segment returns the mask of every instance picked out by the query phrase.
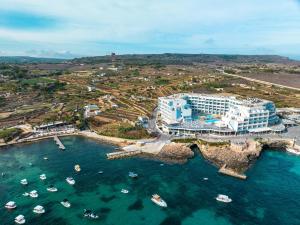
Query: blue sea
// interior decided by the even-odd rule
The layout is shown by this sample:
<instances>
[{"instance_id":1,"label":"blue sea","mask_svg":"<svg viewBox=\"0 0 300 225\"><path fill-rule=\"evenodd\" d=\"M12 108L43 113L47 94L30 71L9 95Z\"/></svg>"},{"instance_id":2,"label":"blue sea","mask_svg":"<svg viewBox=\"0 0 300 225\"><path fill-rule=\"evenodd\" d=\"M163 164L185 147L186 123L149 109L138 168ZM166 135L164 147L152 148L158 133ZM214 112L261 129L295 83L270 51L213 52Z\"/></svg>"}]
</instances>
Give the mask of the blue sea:
<instances>
[{"instance_id":1,"label":"blue sea","mask_svg":"<svg viewBox=\"0 0 300 225\"><path fill-rule=\"evenodd\" d=\"M26 217L26 224L37 225L79 225L92 224L115 225L262 225L300 225L300 158L283 152L271 151L265 151L257 162L247 173L248 179L244 181L218 174L217 169L198 154L186 164L168 164L153 160L142 158L134 158L110 161L106 159L106 153L113 151L115 146L80 137L66 137L61 139L66 147L65 151L59 150L52 139L24 145L18 145L0 149L0 173L4 172L5 176L0 178L0 225L14 224L14 218L21 213ZM153 193L157 193L168 203L168 208L161 208L153 203L150 199ZM99 215L99 220L90 220L83 217L83 209L90 209ZM228 204L217 202L214 198L219 194L225 194L234 200ZM4 205L11 200L17 202L17 208L12 211L5 210ZM43 205L46 211L43 215L33 214L32 210L37 205ZM40 196L36 199L23 196L22 193L37 190ZM68 185L64 179L70 175L77 181L74 186ZM71 208L64 208L60 203L66 197L72 204ZM58 192L50 193L45 189L52 184L58 188ZM139 176L136 180L128 177L128 171L138 172ZM74 171L74 164L80 164L82 170L79 174ZM29 182L28 186L23 186L19 183L25 177ZM47 180L43 181L39 179L39 174L47 174ZM120 192L123 187L130 191L127 195ZM97 172L103 170L103 175Z\"/></svg>"}]
</instances>

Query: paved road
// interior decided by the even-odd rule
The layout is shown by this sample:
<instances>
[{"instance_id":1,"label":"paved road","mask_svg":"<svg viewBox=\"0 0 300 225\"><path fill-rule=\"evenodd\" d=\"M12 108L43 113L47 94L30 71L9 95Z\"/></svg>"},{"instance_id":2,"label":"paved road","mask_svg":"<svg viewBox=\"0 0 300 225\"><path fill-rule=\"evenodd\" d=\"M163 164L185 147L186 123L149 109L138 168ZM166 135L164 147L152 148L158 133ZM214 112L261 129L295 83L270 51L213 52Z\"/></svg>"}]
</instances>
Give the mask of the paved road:
<instances>
[{"instance_id":1,"label":"paved road","mask_svg":"<svg viewBox=\"0 0 300 225\"><path fill-rule=\"evenodd\" d=\"M282 88L290 89L298 91L300 91L300 88L297 88L289 86L278 84L270 82L260 80L247 77L239 75L234 74L230 74L223 71L219 71L221 72L225 75L233 77L239 78L250 81L258 83L267 85L271 85L276 86Z\"/></svg>"}]
</instances>

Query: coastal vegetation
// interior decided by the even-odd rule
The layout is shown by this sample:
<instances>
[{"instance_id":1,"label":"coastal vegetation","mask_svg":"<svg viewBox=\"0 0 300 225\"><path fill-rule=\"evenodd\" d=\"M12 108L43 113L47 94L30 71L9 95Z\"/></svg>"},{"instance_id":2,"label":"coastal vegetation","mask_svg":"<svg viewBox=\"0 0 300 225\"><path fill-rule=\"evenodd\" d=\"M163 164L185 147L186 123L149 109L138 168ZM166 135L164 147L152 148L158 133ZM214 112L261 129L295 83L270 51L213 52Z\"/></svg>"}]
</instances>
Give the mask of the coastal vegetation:
<instances>
[{"instance_id":1,"label":"coastal vegetation","mask_svg":"<svg viewBox=\"0 0 300 225\"><path fill-rule=\"evenodd\" d=\"M147 132L145 129L140 126L132 125L128 123L118 123L114 124L110 124L102 126L101 129L97 130L97 133L101 135L114 137L118 137L126 139L138 139L149 138L151 137Z\"/></svg>"},{"instance_id":2,"label":"coastal vegetation","mask_svg":"<svg viewBox=\"0 0 300 225\"><path fill-rule=\"evenodd\" d=\"M21 129L15 128L10 128L6 129L1 129L0 132L0 141L1 139L5 142L11 141L14 138L20 134L21 134Z\"/></svg>"}]
</instances>

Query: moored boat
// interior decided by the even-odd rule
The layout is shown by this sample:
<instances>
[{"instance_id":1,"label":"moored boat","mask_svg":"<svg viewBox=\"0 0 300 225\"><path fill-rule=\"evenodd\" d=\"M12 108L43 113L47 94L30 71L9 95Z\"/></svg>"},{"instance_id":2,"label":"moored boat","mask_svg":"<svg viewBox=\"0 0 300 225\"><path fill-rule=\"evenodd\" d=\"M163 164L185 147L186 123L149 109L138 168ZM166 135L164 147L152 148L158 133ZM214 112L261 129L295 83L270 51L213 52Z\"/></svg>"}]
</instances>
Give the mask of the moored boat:
<instances>
[{"instance_id":1,"label":"moored boat","mask_svg":"<svg viewBox=\"0 0 300 225\"><path fill-rule=\"evenodd\" d=\"M45 210L43 206L39 205L36 205L38 206L34 207L33 212L37 214L41 214L45 213Z\"/></svg>"},{"instance_id":2,"label":"moored boat","mask_svg":"<svg viewBox=\"0 0 300 225\"><path fill-rule=\"evenodd\" d=\"M23 179L19 182L23 185L27 185L28 183L27 179Z\"/></svg>"},{"instance_id":3,"label":"moored boat","mask_svg":"<svg viewBox=\"0 0 300 225\"><path fill-rule=\"evenodd\" d=\"M129 172L128 176L132 178L137 178L138 176L138 174L133 172Z\"/></svg>"},{"instance_id":4,"label":"moored boat","mask_svg":"<svg viewBox=\"0 0 300 225\"><path fill-rule=\"evenodd\" d=\"M221 202L228 203L232 202L232 199L227 196L228 195L218 194L218 197L217 195L216 200Z\"/></svg>"},{"instance_id":5,"label":"moored boat","mask_svg":"<svg viewBox=\"0 0 300 225\"><path fill-rule=\"evenodd\" d=\"M15 217L15 223L20 224L25 224L26 221L24 216L22 215L17 215L19 216Z\"/></svg>"},{"instance_id":6,"label":"moored boat","mask_svg":"<svg viewBox=\"0 0 300 225\"><path fill-rule=\"evenodd\" d=\"M50 185L47 189L47 191L52 192L56 192L59 190L57 188L52 185Z\"/></svg>"},{"instance_id":7,"label":"moored boat","mask_svg":"<svg viewBox=\"0 0 300 225\"><path fill-rule=\"evenodd\" d=\"M29 193L27 192L23 193L22 195L27 197L28 195L29 197Z\"/></svg>"},{"instance_id":8,"label":"moored boat","mask_svg":"<svg viewBox=\"0 0 300 225\"><path fill-rule=\"evenodd\" d=\"M90 219L97 219L100 217L98 215L93 212L93 211L88 209L84 209L84 215L83 213L84 217L86 217Z\"/></svg>"},{"instance_id":9,"label":"moored boat","mask_svg":"<svg viewBox=\"0 0 300 225\"><path fill-rule=\"evenodd\" d=\"M167 207L167 203L157 194L153 194L151 199L152 201L153 202L158 205L162 207Z\"/></svg>"},{"instance_id":10,"label":"moored boat","mask_svg":"<svg viewBox=\"0 0 300 225\"><path fill-rule=\"evenodd\" d=\"M15 209L17 206L15 202L14 201L10 201L6 203L5 208L10 209Z\"/></svg>"},{"instance_id":11,"label":"moored boat","mask_svg":"<svg viewBox=\"0 0 300 225\"><path fill-rule=\"evenodd\" d=\"M71 207L71 203L67 200L69 199L64 199L64 200L60 202L64 207L69 208Z\"/></svg>"},{"instance_id":12,"label":"moored boat","mask_svg":"<svg viewBox=\"0 0 300 225\"><path fill-rule=\"evenodd\" d=\"M80 172L81 171L80 164L79 166L78 164L74 166L74 168L76 172Z\"/></svg>"},{"instance_id":13,"label":"moored boat","mask_svg":"<svg viewBox=\"0 0 300 225\"><path fill-rule=\"evenodd\" d=\"M33 198L37 198L38 196L38 192L35 190L34 190L30 192L29 195L29 196Z\"/></svg>"},{"instance_id":14,"label":"moored boat","mask_svg":"<svg viewBox=\"0 0 300 225\"><path fill-rule=\"evenodd\" d=\"M122 189L121 192L122 193L126 194L129 193L129 190L125 189Z\"/></svg>"},{"instance_id":15,"label":"moored boat","mask_svg":"<svg viewBox=\"0 0 300 225\"><path fill-rule=\"evenodd\" d=\"M45 174L41 174L40 177L41 180L46 180L47 178Z\"/></svg>"},{"instance_id":16,"label":"moored boat","mask_svg":"<svg viewBox=\"0 0 300 225\"><path fill-rule=\"evenodd\" d=\"M71 177L67 177L66 180L70 185L74 185L75 184L75 180Z\"/></svg>"}]
</instances>

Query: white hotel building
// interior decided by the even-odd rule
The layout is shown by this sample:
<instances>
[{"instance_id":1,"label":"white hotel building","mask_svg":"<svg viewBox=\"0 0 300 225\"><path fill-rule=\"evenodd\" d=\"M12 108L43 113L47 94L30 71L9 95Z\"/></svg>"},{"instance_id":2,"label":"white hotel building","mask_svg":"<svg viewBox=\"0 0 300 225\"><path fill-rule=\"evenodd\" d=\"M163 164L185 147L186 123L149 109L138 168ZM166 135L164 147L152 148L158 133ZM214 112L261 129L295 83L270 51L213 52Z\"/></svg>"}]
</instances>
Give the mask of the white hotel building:
<instances>
[{"instance_id":1,"label":"white hotel building","mask_svg":"<svg viewBox=\"0 0 300 225\"><path fill-rule=\"evenodd\" d=\"M178 94L166 97L162 97L158 99L159 103L159 113L161 117L163 131L167 133L175 135L186 134L209 133L229 134L246 133L280 132L286 129L281 123L279 118L276 114L276 109L274 103L270 101L259 99L250 98L246 99L241 99L234 96L209 95L205 94L186 93L188 94Z\"/></svg>"}]
</instances>

